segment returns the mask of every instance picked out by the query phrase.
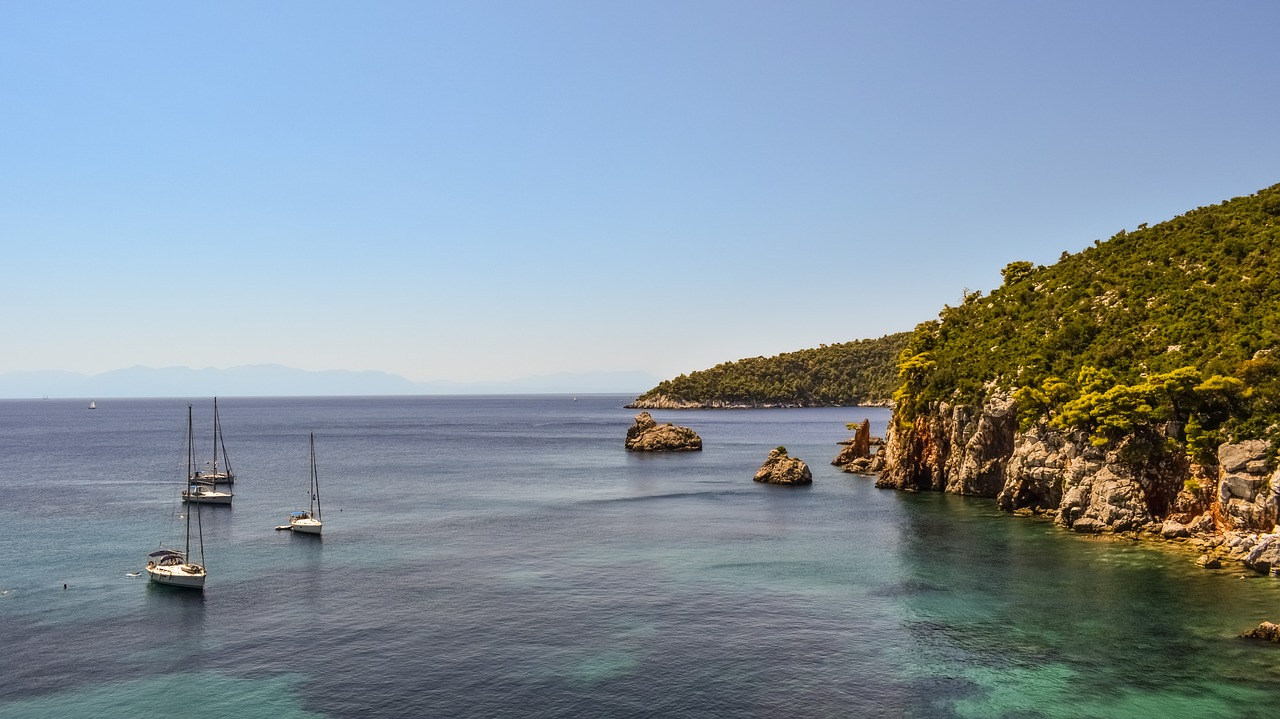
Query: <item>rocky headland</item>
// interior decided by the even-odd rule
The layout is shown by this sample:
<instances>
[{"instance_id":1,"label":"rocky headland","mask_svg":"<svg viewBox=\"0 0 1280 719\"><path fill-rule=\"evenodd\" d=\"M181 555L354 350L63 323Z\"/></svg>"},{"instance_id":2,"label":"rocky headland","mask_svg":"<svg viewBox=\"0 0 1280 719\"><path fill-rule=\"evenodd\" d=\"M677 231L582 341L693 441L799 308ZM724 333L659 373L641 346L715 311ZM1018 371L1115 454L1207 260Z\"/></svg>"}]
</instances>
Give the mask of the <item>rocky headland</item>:
<instances>
[{"instance_id":1,"label":"rocky headland","mask_svg":"<svg viewBox=\"0 0 1280 719\"><path fill-rule=\"evenodd\" d=\"M625 441L625 448L629 451L659 452L668 451L700 451L702 447L702 438L690 428L673 425L672 423L658 424L648 412L641 412L635 416L635 424L628 429Z\"/></svg>"},{"instance_id":2,"label":"rocky headland","mask_svg":"<svg viewBox=\"0 0 1280 719\"><path fill-rule=\"evenodd\" d=\"M789 456L786 448L781 446L772 450L763 464L754 476L754 481L771 484L794 486L812 484L812 479L811 471L805 462L798 458Z\"/></svg>"},{"instance_id":3,"label":"rocky headland","mask_svg":"<svg viewBox=\"0 0 1280 719\"><path fill-rule=\"evenodd\" d=\"M1280 568L1280 473L1268 461L1268 442L1255 440L1219 445L1216 466L1194 465L1183 452L1166 448L1180 428L1171 425L1134 433L1107 447L1094 446L1085 432L1065 432L1041 423L1024 432L1017 429L1015 400L998 393L979 406L936 403L908 423L892 422L887 436L885 466L876 483L878 487L910 491L938 491L993 499L1001 509L1009 513L1041 515L1074 532L1179 541L1202 553L1200 564L1207 566L1235 560L1263 574Z\"/></svg>"}]
</instances>

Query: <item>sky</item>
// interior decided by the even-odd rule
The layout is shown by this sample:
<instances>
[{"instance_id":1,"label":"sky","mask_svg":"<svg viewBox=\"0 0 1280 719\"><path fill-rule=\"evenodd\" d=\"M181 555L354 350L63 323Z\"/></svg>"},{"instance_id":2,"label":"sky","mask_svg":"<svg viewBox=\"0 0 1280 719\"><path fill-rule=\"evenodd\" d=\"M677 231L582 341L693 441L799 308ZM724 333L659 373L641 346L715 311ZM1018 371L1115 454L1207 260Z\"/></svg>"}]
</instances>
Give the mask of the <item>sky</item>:
<instances>
[{"instance_id":1,"label":"sky","mask_svg":"<svg viewBox=\"0 0 1280 719\"><path fill-rule=\"evenodd\" d=\"M0 13L0 372L62 370L93 374L132 366L214 368L270 363L308 370L380 370L416 380L493 381L560 372L644 371L665 378L734 360L907 331L972 290L991 291L1012 260L1049 264L1100 239L1280 183L1279 3L1268 0L983 1L505 1L47 2L10 0Z\"/></svg>"}]
</instances>

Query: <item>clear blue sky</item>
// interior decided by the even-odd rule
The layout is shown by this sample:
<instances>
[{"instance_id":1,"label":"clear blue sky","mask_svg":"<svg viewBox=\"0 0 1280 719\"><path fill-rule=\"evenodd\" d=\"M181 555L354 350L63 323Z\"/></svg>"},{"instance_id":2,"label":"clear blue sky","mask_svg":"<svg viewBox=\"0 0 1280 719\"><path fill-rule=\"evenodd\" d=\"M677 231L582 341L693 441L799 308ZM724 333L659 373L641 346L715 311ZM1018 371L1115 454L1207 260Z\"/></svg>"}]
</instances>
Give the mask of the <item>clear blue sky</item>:
<instances>
[{"instance_id":1,"label":"clear blue sky","mask_svg":"<svg viewBox=\"0 0 1280 719\"><path fill-rule=\"evenodd\" d=\"M1111 234L1280 183L1279 3L1270 0L1003 2L664 2L48 2L14 1L0 8L0 372L55 369L94 373L135 365L214 367L273 362L303 369L385 370L417 380L500 380L561 371L644 370L663 378L736 359L909 330L970 289L990 291L1010 260L1048 264Z\"/></svg>"}]
</instances>

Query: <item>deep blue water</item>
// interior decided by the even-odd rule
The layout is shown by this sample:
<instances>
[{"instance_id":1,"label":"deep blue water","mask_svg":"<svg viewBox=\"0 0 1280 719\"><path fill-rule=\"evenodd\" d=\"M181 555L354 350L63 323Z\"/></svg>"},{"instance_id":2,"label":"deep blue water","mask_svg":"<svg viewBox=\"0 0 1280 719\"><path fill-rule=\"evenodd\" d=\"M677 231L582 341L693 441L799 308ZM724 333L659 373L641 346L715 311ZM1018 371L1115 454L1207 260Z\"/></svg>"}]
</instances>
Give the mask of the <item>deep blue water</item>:
<instances>
[{"instance_id":1,"label":"deep blue water","mask_svg":"<svg viewBox=\"0 0 1280 719\"><path fill-rule=\"evenodd\" d=\"M1273 717L1280 709L1280 648L1247 644L1233 635L1280 614L1280 582L1194 567L1192 556L1142 545L1077 537L1043 522L1002 515L989 501L883 491L829 466L849 423L867 417L881 434L889 414L878 409L653 412L656 419L693 427L705 440L703 453L636 456L621 448L633 415L620 396L222 399L218 404L237 481L235 506L201 511L209 579L203 595L151 585L138 573L149 550L179 542L186 400L101 400L92 412L80 401L0 401L0 717L991 717ZM315 431L326 522L323 540L272 530L307 503L308 433ZM781 444L809 463L816 481L808 488L769 487L750 479L771 448ZM210 454L211 401L194 403L199 453Z\"/></svg>"}]
</instances>

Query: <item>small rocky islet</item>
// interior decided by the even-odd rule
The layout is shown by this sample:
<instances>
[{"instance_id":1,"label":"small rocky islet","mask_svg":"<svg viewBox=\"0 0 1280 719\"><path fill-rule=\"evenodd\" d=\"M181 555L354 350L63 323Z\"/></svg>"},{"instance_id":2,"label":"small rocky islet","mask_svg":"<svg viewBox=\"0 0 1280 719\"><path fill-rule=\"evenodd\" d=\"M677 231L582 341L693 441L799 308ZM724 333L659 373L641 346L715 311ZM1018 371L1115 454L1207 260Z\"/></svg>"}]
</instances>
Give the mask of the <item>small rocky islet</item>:
<instances>
[{"instance_id":1,"label":"small rocky islet","mask_svg":"<svg viewBox=\"0 0 1280 719\"><path fill-rule=\"evenodd\" d=\"M769 484L789 486L799 486L812 484L812 475L811 471L805 462L798 458L789 456L785 447L780 446L772 450L754 477L754 481Z\"/></svg>"},{"instance_id":2,"label":"small rocky islet","mask_svg":"<svg viewBox=\"0 0 1280 719\"><path fill-rule=\"evenodd\" d=\"M845 447L830 463L845 472L860 474L878 474L885 466L884 442L883 438L872 436L870 432L870 421L865 419L856 427L854 436L850 439L839 442Z\"/></svg>"},{"instance_id":3,"label":"small rocky islet","mask_svg":"<svg viewBox=\"0 0 1280 719\"><path fill-rule=\"evenodd\" d=\"M647 411L642 411L634 417L635 424L628 429L625 441L625 447L627 451L645 452L702 451L702 439L696 432L689 428L668 423L658 424Z\"/></svg>"},{"instance_id":4,"label":"small rocky islet","mask_svg":"<svg viewBox=\"0 0 1280 719\"><path fill-rule=\"evenodd\" d=\"M625 441L625 450L637 452L667 452L702 451L702 439L694 430L671 423L660 424L645 410L634 416L634 424L628 429ZM772 450L754 477L754 481L772 484L794 486L812 484L812 474L807 464L798 458L789 456L784 446Z\"/></svg>"}]
</instances>

